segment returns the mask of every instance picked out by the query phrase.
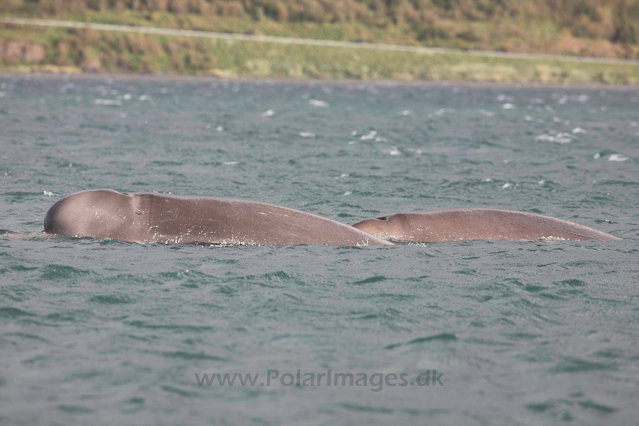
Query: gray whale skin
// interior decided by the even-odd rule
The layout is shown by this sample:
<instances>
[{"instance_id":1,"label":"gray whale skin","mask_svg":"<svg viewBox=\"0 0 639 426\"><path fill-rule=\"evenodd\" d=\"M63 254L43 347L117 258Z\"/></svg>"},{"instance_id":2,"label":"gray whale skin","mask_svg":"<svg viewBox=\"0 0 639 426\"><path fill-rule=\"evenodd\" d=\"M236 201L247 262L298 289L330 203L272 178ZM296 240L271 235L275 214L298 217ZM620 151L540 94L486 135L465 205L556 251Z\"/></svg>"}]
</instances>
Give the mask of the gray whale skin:
<instances>
[{"instance_id":1,"label":"gray whale skin","mask_svg":"<svg viewBox=\"0 0 639 426\"><path fill-rule=\"evenodd\" d=\"M79 192L64 198L53 205L46 214L44 222L45 232L57 235L112 239L127 242L177 244L216 244L227 245L244 244L267 245L316 244L352 246L393 245L389 240L409 242L438 242L472 240L582 241L586 240L613 241L619 238L576 223L532 213L495 209L461 209L403 213L361 221L351 226L305 212L270 204L237 199L145 193L124 194L113 190L104 189Z\"/></svg>"},{"instance_id":2,"label":"gray whale skin","mask_svg":"<svg viewBox=\"0 0 639 426\"><path fill-rule=\"evenodd\" d=\"M569 240L574 241L592 240L605 241L620 240L618 238L603 232L575 223L542 215L517 211L494 209L455 209L404 213L360 221L352 226L379 237L410 242L439 242L469 240L508 240L553 241Z\"/></svg>"},{"instance_id":3,"label":"gray whale skin","mask_svg":"<svg viewBox=\"0 0 639 426\"><path fill-rule=\"evenodd\" d=\"M392 245L392 243L342 223L300 211L270 204L235 199L146 193L124 194L113 190L103 189L78 192L60 200L49 209L44 220L44 231L56 235L114 239L127 242L177 244L244 244L267 245L313 244L356 246L379 245Z\"/></svg>"}]
</instances>

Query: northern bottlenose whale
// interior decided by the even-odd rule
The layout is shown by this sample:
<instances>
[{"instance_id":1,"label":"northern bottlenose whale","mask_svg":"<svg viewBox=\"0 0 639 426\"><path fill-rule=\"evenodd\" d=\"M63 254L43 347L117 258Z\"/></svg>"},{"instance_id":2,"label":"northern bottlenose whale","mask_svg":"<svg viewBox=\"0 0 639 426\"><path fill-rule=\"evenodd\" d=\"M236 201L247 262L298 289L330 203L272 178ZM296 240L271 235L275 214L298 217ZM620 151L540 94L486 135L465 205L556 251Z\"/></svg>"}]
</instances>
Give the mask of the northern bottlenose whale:
<instances>
[{"instance_id":1,"label":"northern bottlenose whale","mask_svg":"<svg viewBox=\"0 0 639 426\"><path fill-rule=\"evenodd\" d=\"M439 242L469 240L539 240L544 241L568 240L577 241L588 240L611 241L619 238L588 227L564 220L532 213L495 209L455 209L433 211L402 213L361 221L353 225L355 228L386 239L416 242Z\"/></svg>"},{"instance_id":2,"label":"northern bottlenose whale","mask_svg":"<svg viewBox=\"0 0 639 426\"><path fill-rule=\"evenodd\" d=\"M257 244L270 245L315 244L355 246L378 245L392 245L392 243L344 224L312 214L270 204L235 199L144 193L125 194L112 190L90 190L77 193L64 198L53 205L46 214L44 221L45 232L59 235L114 239L127 242L177 244Z\"/></svg>"}]
</instances>

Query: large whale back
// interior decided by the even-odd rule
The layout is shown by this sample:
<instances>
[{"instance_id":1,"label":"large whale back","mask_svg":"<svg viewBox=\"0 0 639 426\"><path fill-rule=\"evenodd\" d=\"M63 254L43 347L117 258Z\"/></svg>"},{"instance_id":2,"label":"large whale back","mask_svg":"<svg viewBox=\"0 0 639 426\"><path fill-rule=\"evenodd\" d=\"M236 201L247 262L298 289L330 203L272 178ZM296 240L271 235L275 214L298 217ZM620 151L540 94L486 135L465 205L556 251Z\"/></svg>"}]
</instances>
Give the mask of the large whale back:
<instances>
[{"instance_id":1,"label":"large whale back","mask_svg":"<svg viewBox=\"0 0 639 426\"><path fill-rule=\"evenodd\" d=\"M391 243L347 225L309 213L270 204L236 199L145 193L124 194L110 190L92 190L74 194L59 201L50 209L45 218L45 231L61 235L106 238L139 243L194 244L263 244L267 245L316 244L355 246L376 245L387 245Z\"/></svg>"},{"instance_id":2,"label":"large whale back","mask_svg":"<svg viewBox=\"0 0 639 426\"><path fill-rule=\"evenodd\" d=\"M619 238L576 223L537 214L497 209L455 209L421 212L400 213L390 216L364 220L352 225L361 230L385 238L415 242L436 242L470 240L570 240L577 241L588 240L611 241Z\"/></svg>"}]
</instances>

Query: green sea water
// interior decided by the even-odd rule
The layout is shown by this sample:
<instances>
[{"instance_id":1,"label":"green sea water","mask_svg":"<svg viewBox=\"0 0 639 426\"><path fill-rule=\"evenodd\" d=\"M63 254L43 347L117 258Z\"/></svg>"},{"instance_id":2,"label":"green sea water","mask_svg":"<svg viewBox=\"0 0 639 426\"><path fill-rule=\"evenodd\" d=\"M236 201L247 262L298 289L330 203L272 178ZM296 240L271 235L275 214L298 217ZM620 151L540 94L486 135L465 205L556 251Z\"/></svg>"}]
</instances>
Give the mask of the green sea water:
<instances>
[{"instance_id":1,"label":"green sea water","mask_svg":"<svg viewBox=\"0 0 639 426\"><path fill-rule=\"evenodd\" d=\"M452 425L637 424L639 389L639 89L585 88L244 81L146 78L11 76L0 78L0 425L61 424L242 424L448 424ZM50 237L40 234L44 214L55 201L76 191L101 188L250 199L296 208L347 223L394 212L466 207L492 207L540 213L587 225L623 238L614 242L505 242L475 241L362 248L314 246L219 247L142 245L103 240Z\"/></svg>"}]
</instances>

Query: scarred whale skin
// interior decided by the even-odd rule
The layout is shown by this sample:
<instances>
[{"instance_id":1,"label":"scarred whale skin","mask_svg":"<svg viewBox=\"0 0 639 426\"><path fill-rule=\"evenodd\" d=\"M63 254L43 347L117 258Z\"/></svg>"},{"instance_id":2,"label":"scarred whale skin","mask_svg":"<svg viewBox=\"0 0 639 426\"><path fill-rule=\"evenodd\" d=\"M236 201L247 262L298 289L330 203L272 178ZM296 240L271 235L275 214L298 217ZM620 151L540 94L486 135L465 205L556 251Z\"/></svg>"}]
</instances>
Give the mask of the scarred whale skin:
<instances>
[{"instance_id":1,"label":"scarred whale skin","mask_svg":"<svg viewBox=\"0 0 639 426\"><path fill-rule=\"evenodd\" d=\"M532 213L495 209L455 209L421 212L401 213L379 218L363 220L353 225L354 227L371 234L387 239L415 242L438 242L472 240L510 240L549 241L566 240L579 241L588 240L611 241L620 239L606 233L568 221Z\"/></svg>"},{"instance_id":2,"label":"scarred whale skin","mask_svg":"<svg viewBox=\"0 0 639 426\"><path fill-rule=\"evenodd\" d=\"M144 193L124 194L111 189L82 191L64 198L53 205L46 214L44 221L44 231L56 235L102 238L139 243L188 244L248 244L271 245L307 244L342 245L346 246L393 245L389 242L344 224L312 214L270 204L235 199Z\"/></svg>"}]
</instances>

